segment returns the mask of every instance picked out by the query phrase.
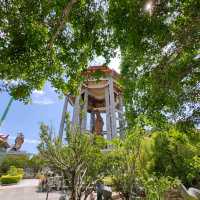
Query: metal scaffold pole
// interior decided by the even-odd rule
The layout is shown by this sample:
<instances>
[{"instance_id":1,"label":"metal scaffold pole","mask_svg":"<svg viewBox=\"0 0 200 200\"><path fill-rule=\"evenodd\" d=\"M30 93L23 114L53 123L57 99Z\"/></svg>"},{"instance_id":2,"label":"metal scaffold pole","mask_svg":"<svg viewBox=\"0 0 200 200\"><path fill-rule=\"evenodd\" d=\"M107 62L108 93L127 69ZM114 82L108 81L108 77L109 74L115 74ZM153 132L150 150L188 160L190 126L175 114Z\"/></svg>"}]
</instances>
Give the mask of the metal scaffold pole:
<instances>
[{"instance_id":1,"label":"metal scaffold pole","mask_svg":"<svg viewBox=\"0 0 200 200\"><path fill-rule=\"evenodd\" d=\"M14 97L11 97L5 110L0 120L0 128L2 126L3 122L5 119L9 110L14 99L12 98Z\"/></svg>"}]
</instances>

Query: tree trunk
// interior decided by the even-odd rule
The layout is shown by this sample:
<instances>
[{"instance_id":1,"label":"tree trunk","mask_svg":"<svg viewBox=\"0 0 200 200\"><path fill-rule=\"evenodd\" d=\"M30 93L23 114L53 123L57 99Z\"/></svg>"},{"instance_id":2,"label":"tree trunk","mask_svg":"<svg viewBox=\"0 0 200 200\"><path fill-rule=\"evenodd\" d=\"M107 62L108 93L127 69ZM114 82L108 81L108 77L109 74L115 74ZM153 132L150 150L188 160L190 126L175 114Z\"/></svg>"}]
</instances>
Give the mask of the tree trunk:
<instances>
[{"instance_id":1,"label":"tree trunk","mask_svg":"<svg viewBox=\"0 0 200 200\"><path fill-rule=\"evenodd\" d=\"M76 185L75 180L76 182L75 177L76 179L75 174L75 172L72 172L72 176L71 185L71 193L70 200L77 200L76 197Z\"/></svg>"}]
</instances>

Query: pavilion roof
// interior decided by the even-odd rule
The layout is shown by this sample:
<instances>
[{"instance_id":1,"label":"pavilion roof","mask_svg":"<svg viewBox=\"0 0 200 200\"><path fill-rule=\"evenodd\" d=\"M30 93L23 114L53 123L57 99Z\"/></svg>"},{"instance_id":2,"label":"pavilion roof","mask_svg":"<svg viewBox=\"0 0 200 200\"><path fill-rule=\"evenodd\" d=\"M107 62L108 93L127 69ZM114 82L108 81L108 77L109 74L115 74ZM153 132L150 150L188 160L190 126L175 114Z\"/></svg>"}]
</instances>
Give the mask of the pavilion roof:
<instances>
[{"instance_id":1,"label":"pavilion roof","mask_svg":"<svg viewBox=\"0 0 200 200\"><path fill-rule=\"evenodd\" d=\"M98 66L91 66L87 68L88 69L84 71L83 74L85 76L90 76L95 73L97 72L101 72L106 75L110 75L115 78L118 79L120 76L121 75L114 70L109 68L108 66L104 65L100 65Z\"/></svg>"}]
</instances>

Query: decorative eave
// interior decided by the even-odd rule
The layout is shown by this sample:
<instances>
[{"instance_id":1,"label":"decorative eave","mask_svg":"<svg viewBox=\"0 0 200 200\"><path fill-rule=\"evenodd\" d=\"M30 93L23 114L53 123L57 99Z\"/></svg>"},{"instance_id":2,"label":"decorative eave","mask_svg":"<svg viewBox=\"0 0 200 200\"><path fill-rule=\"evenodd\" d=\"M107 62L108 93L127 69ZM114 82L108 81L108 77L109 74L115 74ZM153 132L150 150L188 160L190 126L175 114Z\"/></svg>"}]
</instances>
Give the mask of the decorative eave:
<instances>
[{"instance_id":1,"label":"decorative eave","mask_svg":"<svg viewBox=\"0 0 200 200\"><path fill-rule=\"evenodd\" d=\"M82 75L88 78L90 78L93 74L97 72L101 72L104 75L109 75L113 77L114 79L118 79L120 78L120 74L115 71L116 70L111 69L107 66L103 65L98 65L100 66L92 66L88 67L82 74L84 74Z\"/></svg>"},{"instance_id":2,"label":"decorative eave","mask_svg":"<svg viewBox=\"0 0 200 200\"><path fill-rule=\"evenodd\" d=\"M104 65L99 65L101 66L91 66L86 69L82 74L85 78L85 80L82 86L81 87L81 93L83 93L85 89L92 89L90 90L100 89L100 90L108 86L108 78L111 77L113 78L113 83L114 89L116 92L116 94L121 94L123 90L123 89L119 83L118 82L120 76L121 75L114 70ZM97 72L101 72L103 77L101 77L98 79L100 80L95 80L95 75L94 78L92 76ZM73 105L75 101L75 96L71 95L69 95L69 100L71 105ZM98 83L103 82L101 81L105 81L106 82L101 85L98 85ZM88 84L94 82L94 84L94 86ZM96 81L98 82L96 83L95 83Z\"/></svg>"}]
</instances>

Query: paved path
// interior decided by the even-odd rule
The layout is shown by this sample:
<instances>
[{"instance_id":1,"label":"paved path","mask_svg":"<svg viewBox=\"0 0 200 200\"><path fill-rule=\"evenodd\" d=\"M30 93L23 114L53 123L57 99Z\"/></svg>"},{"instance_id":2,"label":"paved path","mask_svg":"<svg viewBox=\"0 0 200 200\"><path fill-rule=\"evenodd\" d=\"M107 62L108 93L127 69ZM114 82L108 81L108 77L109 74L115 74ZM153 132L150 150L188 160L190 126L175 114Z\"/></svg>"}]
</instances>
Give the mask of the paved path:
<instances>
[{"instance_id":1,"label":"paved path","mask_svg":"<svg viewBox=\"0 0 200 200\"><path fill-rule=\"evenodd\" d=\"M21 180L18 184L13 185L3 186L0 185L0 190L10 189L15 188L20 188L25 187L23 188L28 187L37 187L39 183L39 180L37 179L25 179Z\"/></svg>"},{"instance_id":2,"label":"paved path","mask_svg":"<svg viewBox=\"0 0 200 200\"><path fill-rule=\"evenodd\" d=\"M22 180L19 184L10 186L0 186L0 200L46 200L46 193L38 193L37 190L38 180L34 179L29 179L25 180ZM53 193L49 193L49 197L48 200L58 200L60 196L60 194L55 192Z\"/></svg>"}]
</instances>

